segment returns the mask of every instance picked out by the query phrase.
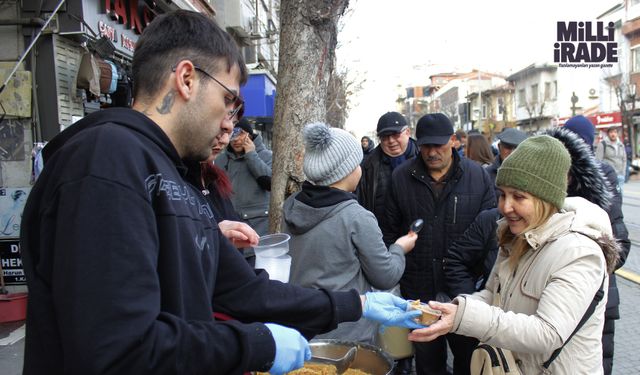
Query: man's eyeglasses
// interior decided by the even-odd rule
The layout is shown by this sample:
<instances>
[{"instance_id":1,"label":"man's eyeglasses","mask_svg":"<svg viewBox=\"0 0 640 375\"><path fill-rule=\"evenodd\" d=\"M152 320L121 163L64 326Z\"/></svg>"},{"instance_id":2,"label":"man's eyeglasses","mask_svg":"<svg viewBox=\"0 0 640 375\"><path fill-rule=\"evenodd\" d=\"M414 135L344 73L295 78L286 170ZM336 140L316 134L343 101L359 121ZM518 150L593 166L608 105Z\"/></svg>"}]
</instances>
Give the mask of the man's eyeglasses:
<instances>
[{"instance_id":1,"label":"man's eyeglasses","mask_svg":"<svg viewBox=\"0 0 640 375\"><path fill-rule=\"evenodd\" d=\"M403 127L401 131L400 132L388 134L380 135L379 138L381 142L387 142L391 140L398 140L404 133L407 128L408 130L408 127Z\"/></svg>"},{"instance_id":2,"label":"man's eyeglasses","mask_svg":"<svg viewBox=\"0 0 640 375\"><path fill-rule=\"evenodd\" d=\"M227 119L234 119L243 106L244 102L239 96L212 75L207 72L203 69L195 65L194 64L194 69L200 72L217 83L226 90L231 97L230 98L226 96L224 97L226 107L231 106L233 107L227 114ZM172 72L176 72L176 66L172 66Z\"/></svg>"}]
</instances>

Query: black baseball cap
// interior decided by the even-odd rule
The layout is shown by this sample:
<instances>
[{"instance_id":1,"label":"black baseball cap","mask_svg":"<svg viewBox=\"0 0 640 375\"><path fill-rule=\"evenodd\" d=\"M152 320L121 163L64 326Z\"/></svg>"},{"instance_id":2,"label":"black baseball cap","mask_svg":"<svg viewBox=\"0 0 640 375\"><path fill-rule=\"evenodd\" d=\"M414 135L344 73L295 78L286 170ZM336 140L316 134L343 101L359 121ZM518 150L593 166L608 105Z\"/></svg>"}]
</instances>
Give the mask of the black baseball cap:
<instances>
[{"instance_id":1,"label":"black baseball cap","mask_svg":"<svg viewBox=\"0 0 640 375\"><path fill-rule=\"evenodd\" d=\"M453 125L448 117L441 113L431 113L420 118L417 124L416 132L417 144L420 145L429 144L442 145L446 144L454 133Z\"/></svg>"},{"instance_id":2,"label":"black baseball cap","mask_svg":"<svg viewBox=\"0 0 640 375\"><path fill-rule=\"evenodd\" d=\"M253 127L251 123L245 118L241 118L239 122L236 124L235 124L234 128L239 128L245 131L251 135L253 135Z\"/></svg>"},{"instance_id":3,"label":"black baseball cap","mask_svg":"<svg viewBox=\"0 0 640 375\"><path fill-rule=\"evenodd\" d=\"M403 115L397 112L387 112L379 118L377 126L377 135L380 136L399 133L407 126L407 122Z\"/></svg>"}]
</instances>

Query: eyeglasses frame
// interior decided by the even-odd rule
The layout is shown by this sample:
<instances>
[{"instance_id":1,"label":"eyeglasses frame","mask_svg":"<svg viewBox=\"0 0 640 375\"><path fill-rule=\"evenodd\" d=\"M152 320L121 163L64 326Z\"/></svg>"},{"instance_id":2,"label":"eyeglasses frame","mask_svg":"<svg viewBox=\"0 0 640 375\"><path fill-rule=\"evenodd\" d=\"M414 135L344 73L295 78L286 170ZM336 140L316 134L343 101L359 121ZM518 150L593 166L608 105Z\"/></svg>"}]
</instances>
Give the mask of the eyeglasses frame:
<instances>
[{"instance_id":1,"label":"eyeglasses frame","mask_svg":"<svg viewBox=\"0 0 640 375\"><path fill-rule=\"evenodd\" d=\"M233 97L234 108L227 113L227 119L233 119L244 105L243 99L237 94L217 79L212 75L197 65L193 64L194 69L200 72L217 83ZM171 67L171 71L175 73L177 68L177 64Z\"/></svg>"}]
</instances>

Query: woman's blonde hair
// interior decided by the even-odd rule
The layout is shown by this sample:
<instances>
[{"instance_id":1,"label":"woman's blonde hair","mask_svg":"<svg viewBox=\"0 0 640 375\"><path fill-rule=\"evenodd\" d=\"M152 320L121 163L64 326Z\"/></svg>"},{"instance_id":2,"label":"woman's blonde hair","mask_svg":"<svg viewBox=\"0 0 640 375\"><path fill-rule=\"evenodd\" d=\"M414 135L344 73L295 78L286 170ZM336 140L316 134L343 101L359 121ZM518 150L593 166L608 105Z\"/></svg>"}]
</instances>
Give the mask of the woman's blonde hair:
<instances>
[{"instance_id":1,"label":"woman's blonde hair","mask_svg":"<svg viewBox=\"0 0 640 375\"><path fill-rule=\"evenodd\" d=\"M558 208L552 204L537 197L532 195L534 206L535 217L523 231L522 233L515 235L511 232L506 221L502 222L498 229L498 241L501 251L505 251L506 246L510 246L510 253L505 255L509 255L509 264L511 269L515 269L521 257L531 248L524 236L525 233L546 223L553 214L558 212Z\"/></svg>"}]
</instances>

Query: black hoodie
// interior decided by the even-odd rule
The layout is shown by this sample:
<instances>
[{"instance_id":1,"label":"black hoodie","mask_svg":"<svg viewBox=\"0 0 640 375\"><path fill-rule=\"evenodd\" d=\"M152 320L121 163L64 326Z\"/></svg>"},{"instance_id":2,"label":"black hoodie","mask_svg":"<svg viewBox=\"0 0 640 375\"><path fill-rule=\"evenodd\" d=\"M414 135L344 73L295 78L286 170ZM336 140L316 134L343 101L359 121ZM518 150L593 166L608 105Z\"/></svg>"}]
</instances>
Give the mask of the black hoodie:
<instances>
[{"instance_id":1,"label":"black hoodie","mask_svg":"<svg viewBox=\"0 0 640 375\"><path fill-rule=\"evenodd\" d=\"M275 345L268 328L261 323L217 322L212 319L212 311L226 313L243 322L268 321L295 327L307 336L333 329L341 322L360 318L360 300L355 292L334 293L300 288L268 280L266 272L256 273L222 235L202 194L185 180L186 169L173 145L159 126L137 111L120 108L96 112L58 135L44 148L45 167L30 195L23 214L21 245L29 292L24 367L24 374L238 374L248 370L269 370L275 355Z\"/></svg>"}]
</instances>

